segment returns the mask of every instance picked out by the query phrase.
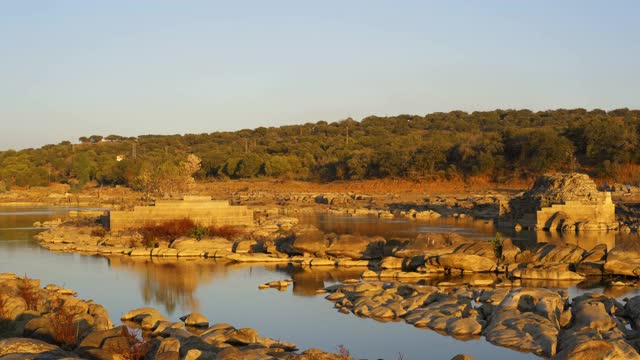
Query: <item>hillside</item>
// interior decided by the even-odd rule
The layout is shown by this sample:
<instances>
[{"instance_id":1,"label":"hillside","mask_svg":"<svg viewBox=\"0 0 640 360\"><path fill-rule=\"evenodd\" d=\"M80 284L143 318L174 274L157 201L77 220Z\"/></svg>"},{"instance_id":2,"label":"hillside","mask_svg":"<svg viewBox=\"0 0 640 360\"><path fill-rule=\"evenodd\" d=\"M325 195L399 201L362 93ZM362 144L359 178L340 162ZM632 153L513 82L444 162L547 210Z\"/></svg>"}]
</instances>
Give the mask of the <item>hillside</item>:
<instances>
[{"instance_id":1,"label":"hillside","mask_svg":"<svg viewBox=\"0 0 640 360\"><path fill-rule=\"evenodd\" d=\"M296 125L204 134L169 135L145 135L133 137L95 135L80 138L81 144L73 144L67 141L34 149L0 152L0 190L12 187L40 186L55 182L83 185L92 180L105 185L121 184L137 188L142 170L149 169L166 173L176 172L189 154L196 154L201 160L202 167L196 174L197 180L222 178L243 179L266 177L321 181L374 179L385 178L460 180L481 176L497 183L526 178L551 170L572 170L621 181L638 181L635 170L640 162L639 148L640 110L617 109L612 111L575 109L569 110L560 109L540 112L525 110L501 110L467 113L458 111L420 115L403 115L387 117L370 116L358 122L351 119L330 123L324 121Z\"/></svg>"}]
</instances>

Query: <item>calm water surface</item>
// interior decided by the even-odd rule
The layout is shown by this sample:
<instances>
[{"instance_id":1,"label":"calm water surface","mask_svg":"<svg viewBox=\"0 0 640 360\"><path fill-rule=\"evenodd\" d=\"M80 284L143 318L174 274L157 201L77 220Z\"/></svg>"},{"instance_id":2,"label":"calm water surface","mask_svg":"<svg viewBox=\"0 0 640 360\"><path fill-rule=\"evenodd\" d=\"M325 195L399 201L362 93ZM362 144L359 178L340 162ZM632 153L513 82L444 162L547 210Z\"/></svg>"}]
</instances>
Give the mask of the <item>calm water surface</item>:
<instances>
[{"instance_id":1,"label":"calm water surface","mask_svg":"<svg viewBox=\"0 0 640 360\"><path fill-rule=\"evenodd\" d=\"M396 359L401 352L405 359L448 359L459 353L466 353L478 359L531 359L535 356L491 345L482 338L474 340L462 341L428 330L416 328L403 322L381 322L338 313L330 302L314 294L315 290L344 279L358 277L362 270L328 269L309 271L293 266L246 266L205 259L173 261L166 259L142 259L126 257L107 257L54 253L38 247L32 236L42 230L31 227L31 223L63 216L69 209L37 207L26 208L0 207L0 272L13 272L42 280L43 284L54 283L76 290L80 298L93 300L105 306L116 324L121 314L135 308L145 306L155 307L170 319L177 321L179 317L193 311L202 312L213 323L226 322L238 327L254 327L261 335L296 343L302 349L316 347L335 352L340 344L346 346L355 358L380 359ZM384 220L320 215L303 221L316 224L327 231L396 237L409 237L421 232L455 231L464 235L480 238L491 238L495 232L492 225L484 222L442 220L437 222L425 223L403 220ZM573 286L568 289L572 295L590 291L604 291L616 296L630 296L628 289L603 289L599 283L581 287ZM294 277L295 285L282 292L274 289L258 290L257 284ZM519 234L516 238L523 243L536 242L535 234ZM605 237L597 241L616 241Z\"/></svg>"}]
</instances>

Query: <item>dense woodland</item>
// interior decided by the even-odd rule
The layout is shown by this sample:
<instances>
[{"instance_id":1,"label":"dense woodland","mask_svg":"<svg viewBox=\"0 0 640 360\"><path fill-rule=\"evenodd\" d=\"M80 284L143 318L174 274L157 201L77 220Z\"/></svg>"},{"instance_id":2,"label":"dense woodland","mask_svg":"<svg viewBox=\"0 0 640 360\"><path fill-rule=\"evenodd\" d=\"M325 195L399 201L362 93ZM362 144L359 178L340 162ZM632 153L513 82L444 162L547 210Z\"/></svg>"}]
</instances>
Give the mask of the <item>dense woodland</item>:
<instances>
[{"instance_id":1,"label":"dense woodland","mask_svg":"<svg viewBox=\"0 0 640 360\"><path fill-rule=\"evenodd\" d=\"M416 179L464 179L474 176L486 176L497 182L526 177L552 170L566 171L573 170L585 171L599 177L611 177L633 164L640 164L640 110L617 109L612 111L576 109L560 111L501 110L468 113L460 111L420 115L403 115L388 117L369 116L359 122L350 119L329 123L324 121L296 125L204 134L170 135L145 135L134 137L92 135L79 138L79 145L66 141L33 149L0 152L0 190L14 187L46 185L51 182L62 182L80 186L92 181L105 185L122 184L137 188L141 172L171 173L179 172L189 153L201 158L201 166L195 175L197 179L244 178L267 177L323 181L393 177ZM118 154L125 158L117 162Z\"/></svg>"}]
</instances>

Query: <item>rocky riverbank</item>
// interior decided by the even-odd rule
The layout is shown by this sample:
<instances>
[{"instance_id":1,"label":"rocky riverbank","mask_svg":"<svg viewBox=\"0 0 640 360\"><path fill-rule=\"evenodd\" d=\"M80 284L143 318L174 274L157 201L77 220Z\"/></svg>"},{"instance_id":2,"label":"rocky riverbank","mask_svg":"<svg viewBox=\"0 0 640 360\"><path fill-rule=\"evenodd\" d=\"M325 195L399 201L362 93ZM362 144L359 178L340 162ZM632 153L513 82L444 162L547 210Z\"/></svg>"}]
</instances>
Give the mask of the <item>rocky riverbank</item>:
<instances>
[{"instance_id":1,"label":"rocky riverbank","mask_svg":"<svg viewBox=\"0 0 640 360\"><path fill-rule=\"evenodd\" d=\"M123 325L114 326L105 308L91 300L80 300L72 290L49 284L41 289L39 280L31 279L3 272L0 276L0 359L87 359L98 360L125 359L129 360L152 359L172 360L199 359L297 359L305 360L322 359L349 359L345 354L334 354L315 349L299 352L295 344L260 336L256 330L251 328L236 328L228 324L211 324L203 315L196 313L189 314L181 318L182 322L171 322L164 318L157 310L150 308L135 309L122 316Z\"/></svg>"},{"instance_id":2,"label":"rocky riverbank","mask_svg":"<svg viewBox=\"0 0 640 360\"><path fill-rule=\"evenodd\" d=\"M536 288L492 288L442 287L411 285L394 282L365 282L361 283L333 285L324 290L330 294L326 296L340 312L382 321L404 320L408 324L433 330L443 334L463 339L484 337L488 341L496 345L532 353L546 358L594 360L609 359L640 359L640 295L621 301L601 294L587 293L570 299L565 291Z\"/></svg>"},{"instance_id":3,"label":"rocky riverbank","mask_svg":"<svg viewBox=\"0 0 640 360\"><path fill-rule=\"evenodd\" d=\"M245 228L226 238L219 236L203 236L199 239L184 236L172 239L149 239L136 230L114 233L109 233L89 219L70 221L36 235L42 246L53 251L75 252L87 254L120 255L137 257L214 258L250 263L293 263L316 267L362 267L362 277L395 278L433 278L448 274L487 273L505 274L507 279L524 279L566 281L580 281L592 276L640 276L640 244L631 240L597 245L588 249L561 242L538 243L527 247L498 237L492 241L477 240L453 234L425 233L409 239L397 239L372 236L326 233L310 225L297 225L298 219L290 217L272 216L261 220L254 226Z\"/></svg>"}]
</instances>

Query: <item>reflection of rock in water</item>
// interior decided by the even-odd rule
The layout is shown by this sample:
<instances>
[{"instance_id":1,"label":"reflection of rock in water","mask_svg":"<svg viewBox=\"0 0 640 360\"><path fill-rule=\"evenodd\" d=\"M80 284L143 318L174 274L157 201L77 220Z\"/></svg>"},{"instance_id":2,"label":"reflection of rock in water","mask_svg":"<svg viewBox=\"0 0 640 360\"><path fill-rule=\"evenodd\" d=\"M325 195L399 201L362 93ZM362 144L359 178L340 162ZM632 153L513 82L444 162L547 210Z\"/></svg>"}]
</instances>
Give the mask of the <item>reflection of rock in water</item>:
<instances>
[{"instance_id":1,"label":"reflection of rock in water","mask_svg":"<svg viewBox=\"0 0 640 360\"><path fill-rule=\"evenodd\" d=\"M325 282L337 282L348 279L359 279L361 274L365 270L362 268L356 268L312 267L288 264L286 265L277 265L276 270L289 274L294 281L293 286L293 294L300 296L312 296L316 295L316 291L325 287Z\"/></svg>"},{"instance_id":2,"label":"reflection of rock in water","mask_svg":"<svg viewBox=\"0 0 640 360\"><path fill-rule=\"evenodd\" d=\"M300 223L312 225L325 232L333 232L339 234L358 234L366 236L382 236L388 239L393 238L412 238L423 232L455 232L462 233L466 236L481 238L489 238L495 236L495 228L492 221L486 220L475 220L470 217L464 218L442 217L437 219L423 220L411 220L407 218L381 219L371 216L348 216L320 213L316 213L300 217Z\"/></svg>"},{"instance_id":3,"label":"reflection of rock in water","mask_svg":"<svg viewBox=\"0 0 640 360\"><path fill-rule=\"evenodd\" d=\"M227 271L225 264L205 259L183 260L164 258L110 257L111 266L129 269L142 274L142 292L143 298L146 303L156 302L164 305L168 314L171 315L178 306L184 310L199 311L199 302L195 295L197 288L203 284L212 282L214 278L226 276Z\"/></svg>"},{"instance_id":4,"label":"reflection of rock in water","mask_svg":"<svg viewBox=\"0 0 640 360\"><path fill-rule=\"evenodd\" d=\"M616 233L612 231L591 231L578 233L572 232L538 231L540 232L535 232L538 243L566 243L578 246L588 251L594 248L596 245L605 244L610 251L615 246L616 240Z\"/></svg>"}]
</instances>

